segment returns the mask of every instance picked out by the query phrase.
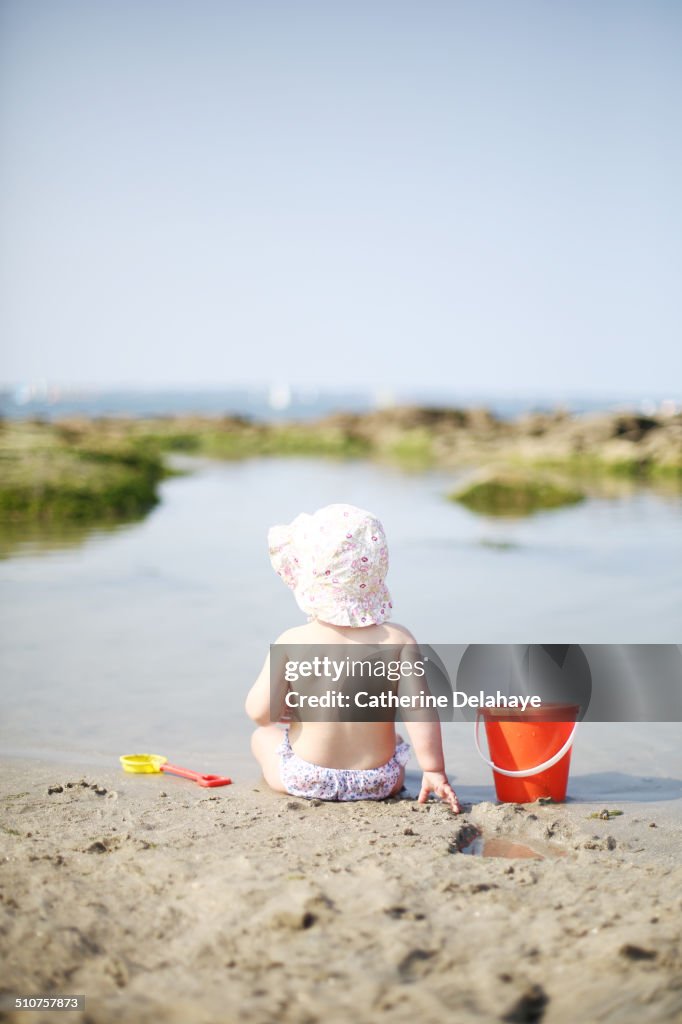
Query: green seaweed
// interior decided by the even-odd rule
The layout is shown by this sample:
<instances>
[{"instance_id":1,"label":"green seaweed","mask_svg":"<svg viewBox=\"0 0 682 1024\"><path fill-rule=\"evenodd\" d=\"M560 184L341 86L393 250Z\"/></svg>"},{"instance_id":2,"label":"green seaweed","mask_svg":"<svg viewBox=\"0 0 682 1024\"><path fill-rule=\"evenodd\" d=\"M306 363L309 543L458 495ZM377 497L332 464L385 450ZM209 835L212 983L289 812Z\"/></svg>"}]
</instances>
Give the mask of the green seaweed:
<instances>
[{"instance_id":1,"label":"green seaweed","mask_svg":"<svg viewBox=\"0 0 682 1024\"><path fill-rule=\"evenodd\" d=\"M152 451L119 439L113 441L92 435L84 445L82 439L66 435L48 425L15 424L10 427L4 426L0 434L0 519L3 523L22 522L70 522L119 519L134 517L152 508L158 500L156 486L166 473L162 459Z\"/></svg>"},{"instance_id":2,"label":"green seaweed","mask_svg":"<svg viewBox=\"0 0 682 1024\"><path fill-rule=\"evenodd\" d=\"M682 478L682 453L678 459L663 459L655 460L645 456L633 456L629 458L607 458L601 455L597 451L588 453L572 453L564 455L548 456L523 456L511 450L505 457L505 464L509 467L525 468L532 470L556 470L567 476L588 481L608 477L620 479L645 482L658 477L673 481Z\"/></svg>"},{"instance_id":3,"label":"green seaweed","mask_svg":"<svg viewBox=\"0 0 682 1024\"><path fill-rule=\"evenodd\" d=\"M498 473L469 483L449 495L450 500L458 502L477 513L493 516L526 516L541 510L554 509L578 503L584 499L584 493L576 488L542 476L535 476L528 474Z\"/></svg>"},{"instance_id":4,"label":"green seaweed","mask_svg":"<svg viewBox=\"0 0 682 1024\"><path fill-rule=\"evenodd\" d=\"M433 465L435 461L434 445L432 433L426 427L415 427L403 430L399 434L388 441L378 445L377 450L380 456L409 468L427 468Z\"/></svg>"}]
</instances>

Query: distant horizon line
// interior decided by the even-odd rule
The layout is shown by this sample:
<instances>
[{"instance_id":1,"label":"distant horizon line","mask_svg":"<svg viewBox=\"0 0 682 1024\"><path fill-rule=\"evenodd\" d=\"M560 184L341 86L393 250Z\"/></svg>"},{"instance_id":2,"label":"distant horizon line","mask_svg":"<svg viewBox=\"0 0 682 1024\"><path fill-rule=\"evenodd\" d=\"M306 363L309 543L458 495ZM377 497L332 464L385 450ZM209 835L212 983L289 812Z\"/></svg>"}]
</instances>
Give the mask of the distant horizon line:
<instances>
[{"instance_id":1,"label":"distant horizon line","mask_svg":"<svg viewBox=\"0 0 682 1024\"><path fill-rule=\"evenodd\" d=\"M268 394L274 391L289 391L299 397L327 395L352 395L388 399L407 399L420 396L470 400L475 398L536 399L561 401L569 399L638 400L677 400L682 397L682 393L670 389L656 388L624 390L577 389L519 388L500 389L466 388L453 390L436 386L409 386L367 385L361 388L348 384L314 384L277 380L269 382L172 382L162 383L118 381L114 383L63 381L46 378L26 379L13 381L0 381L0 393L6 395L24 391L37 397L56 392L69 396L86 393L106 394L133 393L159 394L180 393L188 394L232 392Z\"/></svg>"}]
</instances>

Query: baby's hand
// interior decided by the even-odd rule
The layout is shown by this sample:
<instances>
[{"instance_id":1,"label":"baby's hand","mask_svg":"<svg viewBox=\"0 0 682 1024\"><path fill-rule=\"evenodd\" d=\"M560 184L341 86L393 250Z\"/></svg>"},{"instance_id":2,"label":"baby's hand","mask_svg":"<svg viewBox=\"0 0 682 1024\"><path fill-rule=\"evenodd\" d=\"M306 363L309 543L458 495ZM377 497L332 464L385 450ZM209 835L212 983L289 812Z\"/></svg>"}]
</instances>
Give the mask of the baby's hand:
<instances>
[{"instance_id":1,"label":"baby's hand","mask_svg":"<svg viewBox=\"0 0 682 1024\"><path fill-rule=\"evenodd\" d=\"M422 780L422 784L418 800L419 803L426 803L428 799L428 795L432 792L442 800L448 804L454 814L458 814L461 810L457 796L455 792L451 786L445 773L441 772L424 772Z\"/></svg>"}]
</instances>

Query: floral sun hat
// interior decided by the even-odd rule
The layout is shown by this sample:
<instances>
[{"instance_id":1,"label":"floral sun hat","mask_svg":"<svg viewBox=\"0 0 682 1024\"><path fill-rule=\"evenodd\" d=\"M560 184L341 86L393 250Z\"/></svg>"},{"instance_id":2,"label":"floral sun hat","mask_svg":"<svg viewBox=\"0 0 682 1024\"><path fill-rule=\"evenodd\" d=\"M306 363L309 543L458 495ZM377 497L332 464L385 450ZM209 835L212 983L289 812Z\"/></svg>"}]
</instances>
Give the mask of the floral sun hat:
<instances>
[{"instance_id":1,"label":"floral sun hat","mask_svg":"<svg viewBox=\"0 0 682 1024\"><path fill-rule=\"evenodd\" d=\"M312 619L318 619L336 625L358 627L381 623L390 618L393 606L384 580L388 570L388 550L382 523L369 512L348 504L331 504L311 514L302 513L288 525L273 526L267 534L271 562L276 572L293 591L299 607Z\"/></svg>"}]
</instances>

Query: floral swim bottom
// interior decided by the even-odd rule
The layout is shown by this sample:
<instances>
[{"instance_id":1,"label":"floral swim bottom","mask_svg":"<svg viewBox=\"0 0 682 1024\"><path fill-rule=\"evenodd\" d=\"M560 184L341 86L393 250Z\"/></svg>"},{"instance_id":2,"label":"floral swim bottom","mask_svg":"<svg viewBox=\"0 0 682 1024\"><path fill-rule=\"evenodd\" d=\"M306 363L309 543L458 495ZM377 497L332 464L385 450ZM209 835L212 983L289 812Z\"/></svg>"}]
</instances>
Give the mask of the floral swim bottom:
<instances>
[{"instance_id":1,"label":"floral swim bottom","mask_svg":"<svg viewBox=\"0 0 682 1024\"><path fill-rule=\"evenodd\" d=\"M325 767L303 760L295 754L291 746L287 729L277 752L280 758L280 776L289 795L333 801L380 800L390 796L398 782L402 768L409 758L410 746L405 742L398 743L393 757L385 764L373 769L340 769Z\"/></svg>"}]
</instances>

